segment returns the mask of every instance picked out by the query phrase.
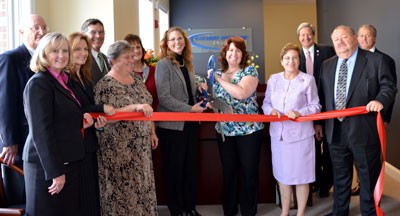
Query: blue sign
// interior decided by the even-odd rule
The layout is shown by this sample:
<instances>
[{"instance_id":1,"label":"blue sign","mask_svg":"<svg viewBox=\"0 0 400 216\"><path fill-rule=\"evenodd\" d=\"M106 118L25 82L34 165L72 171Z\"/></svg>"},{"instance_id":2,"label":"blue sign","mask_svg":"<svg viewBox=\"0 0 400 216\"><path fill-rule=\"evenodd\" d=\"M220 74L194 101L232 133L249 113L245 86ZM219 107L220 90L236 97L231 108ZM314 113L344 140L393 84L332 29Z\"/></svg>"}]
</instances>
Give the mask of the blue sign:
<instances>
[{"instance_id":1,"label":"blue sign","mask_svg":"<svg viewBox=\"0 0 400 216\"><path fill-rule=\"evenodd\" d=\"M192 45L192 53L202 53L219 52L225 40L233 36L240 36L246 41L246 45L247 51L252 52L252 33L251 28L239 28L235 29L190 29L185 32L189 35L189 39Z\"/></svg>"}]
</instances>

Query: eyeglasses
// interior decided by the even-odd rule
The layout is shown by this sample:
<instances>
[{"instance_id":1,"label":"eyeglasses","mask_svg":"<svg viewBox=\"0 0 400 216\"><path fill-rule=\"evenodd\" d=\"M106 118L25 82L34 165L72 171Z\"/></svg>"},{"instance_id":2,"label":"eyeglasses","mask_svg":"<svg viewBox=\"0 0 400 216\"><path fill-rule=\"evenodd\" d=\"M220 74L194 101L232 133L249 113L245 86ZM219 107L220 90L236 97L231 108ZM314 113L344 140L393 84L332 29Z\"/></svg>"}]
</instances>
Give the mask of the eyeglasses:
<instances>
[{"instance_id":1,"label":"eyeglasses","mask_svg":"<svg viewBox=\"0 0 400 216\"><path fill-rule=\"evenodd\" d=\"M41 30L43 32L47 32L49 31L49 27L47 26L42 26L36 25L30 28L30 30L34 32L37 32Z\"/></svg>"},{"instance_id":2,"label":"eyeglasses","mask_svg":"<svg viewBox=\"0 0 400 216\"><path fill-rule=\"evenodd\" d=\"M88 32L90 35L97 35L95 34L104 35L105 33L105 31L98 31L92 30Z\"/></svg>"},{"instance_id":3,"label":"eyeglasses","mask_svg":"<svg viewBox=\"0 0 400 216\"><path fill-rule=\"evenodd\" d=\"M184 40L184 38L182 37L177 37L179 38L174 38L168 39L168 41L173 42L173 41L177 41L180 42Z\"/></svg>"},{"instance_id":4,"label":"eyeglasses","mask_svg":"<svg viewBox=\"0 0 400 216\"><path fill-rule=\"evenodd\" d=\"M285 56L287 57L283 57L283 60L288 61L293 60L291 61L295 61L299 60L299 57L296 56L294 57Z\"/></svg>"}]
</instances>

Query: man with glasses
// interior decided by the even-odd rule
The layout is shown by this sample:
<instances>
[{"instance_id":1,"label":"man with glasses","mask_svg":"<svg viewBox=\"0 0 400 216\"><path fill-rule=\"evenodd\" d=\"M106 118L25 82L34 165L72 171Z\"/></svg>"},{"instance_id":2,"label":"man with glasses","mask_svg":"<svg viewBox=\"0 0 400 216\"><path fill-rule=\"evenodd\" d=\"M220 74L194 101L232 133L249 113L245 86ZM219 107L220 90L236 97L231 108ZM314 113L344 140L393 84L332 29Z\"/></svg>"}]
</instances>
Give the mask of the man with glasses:
<instances>
[{"instance_id":1,"label":"man with glasses","mask_svg":"<svg viewBox=\"0 0 400 216\"><path fill-rule=\"evenodd\" d=\"M91 18L87 20L83 23L81 28L81 32L87 35L91 41L92 49L92 81L93 87L111 68L107 60L107 57L100 50L104 42L105 35L104 26L100 20Z\"/></svg>"},{"instance_id":2,"label":"man with glasses","mask_svg":"<svg viewBox=\"0 0 400 216\"><path fill-rule=\"evenodd\" d=\"M25 86L28 80L34 73L30 70L29 66L31 58L39 42L43 36L47 34L48 28L43 17L33 14L23 19L19 27L19 33L22 37L23 43L18 47L0 54L0 145L2 149L0 156L6 164L17 164L22 166L22 154L23 148L28 132L28 124L24 113L22 95ZM7 168L5 168L4 179L6 193L12 194L12 196L8 196L8 204L18 204L22 197L24 202L24 179Z\"/></svg>"}]
</instances>

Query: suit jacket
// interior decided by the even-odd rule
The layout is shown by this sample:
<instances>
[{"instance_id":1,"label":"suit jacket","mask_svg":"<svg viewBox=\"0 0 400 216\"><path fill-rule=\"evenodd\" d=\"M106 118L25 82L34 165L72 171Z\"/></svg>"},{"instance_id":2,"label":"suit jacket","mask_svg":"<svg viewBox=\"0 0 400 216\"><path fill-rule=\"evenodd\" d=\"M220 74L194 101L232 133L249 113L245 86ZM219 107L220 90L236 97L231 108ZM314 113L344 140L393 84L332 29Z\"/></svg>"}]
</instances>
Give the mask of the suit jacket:
<instances>
[{"instance_id":1,"label":"suit jacket","mask_svg":"<svg viewBox=\"0 0 400 216\"><path fill-rule=\"evenodd\" d=\"M100 104L96 105L95 103L92 85L88 82L84 84L83 84L79 81L71 78L70 83L71 87L74 92L75 95L78 99L79 100L82 107L84 113L89 112L87 113L94 112L99 112L103 113L104 111L103 107L104 108L103 104ZM90 127L85 129L84 144L86 152L96 152L96 151L98 147L98 141L96 133L96 129L92 126ZM83 77L82 71L81 73L81 77Z\"/></svg>"},{"instance_id":2,"label":"suit jacket","mask_svg":"<svg viewBox=\"0 0 400 216\"><path fill-rule=\"evenodd\" d=\"M189 102L189 98L187 89L185 79L182 72L180 68L167 58L163 58L157 63L155 75L157 93L159 102L158 106L157 111L162 112L190 112L192 106L188 104ZM158 122L157 125L162 128L182 131L184 126L184 122ZM193 101L196 101L195 96L196 90L195 77L194 72L189 72L190 82L192 90L192 95L189 96L193 98Z\"/></svg>"},{"instance_id":3,"label":"suit jacket","mask_svg":"<svg viewBox=\"0 0 400 216\"><path fill-rule=\"evenodd\" d=\"M39 72L30 79L27 84L23 95L25 111L29 126L29 133L25 145L23 153L23 160L27 162L40 164L44 169L46 181L66 173L65 163L74 162L83 159L85 153L84 148L82 135L83 119L82 109L75 99L71 95L48 71L43 72Z\"/></svg>"},{"instance_id":4,"label":"suit jacket","mask_svg":"<svg viewBox=\"0 0 400 216\"><path fill-rule=\"evenodd\" d=\"M314 56L313 69L314 77L316 81L318 87L318 82L320 74L320 69L323 61L331 57L336 55L334 50L332 46L319 45L315 44L314 45ZM306 56L303 50L304 49L301 49L300 56L300 61L299 70L303 72L307 73L306 68Z\"/></svg>"},{"instance_id":5,"label":"suit jacket","mask_svg":"<svg viewBox=\"0 0 400 216\"><path fill-rule=\"evenodd\" d=\"M371 100L376 100L380 102L386 107L393 102L395 95L397 91L392 74L390 70L388 60L380 54L367 51L357 48L358 52L347 96L346 108L348 108L367 105ZM342 128L346 129L350 143L365 145L375 145L379 142L376 123L376 112L370 112L369 114L346 117L342 123ZM334 99L334 91L336 67L339 58L336 56L325 61L321 67L319 95L323 111L335 110ZM334 127L334 119L325 120L325 130L328 143L332 143Z\"/></svg>"},{"instance_id":6,"label":"suit jacket","mask_svg":"<svg viewBox=\"0 0 400 216\"><path fill-rule=\"evenodd\" d=\"M383 55L384 58L387 58L389 65L390 70L394 79L395 84L397 85L397 78L395 60L394 62L393 58L377 49L375 49L375 52ZM393 101L389 106L385 107L384 108L382 117L384 122L390 123L393 109L394 105L394 99Z\"/></svg>"},{"instance_id":7,"label":"suit jacket","mask_svg":"<svg viewBox=\"0 0 400 216\"><path fill-rule=\"evenodd\" d=\"M92 86L95 86L99 80L103 77L104 77L105 74L102 73L101 69L97 63L96 58L92 55L91 54L92 58ZM107 71L110 71L111 67L109 63L106 58L106 65ZM103 53L99 52L99 54L101 54L105 56Z\"/></svg>"},{"instance_id":8,"label":"suit jacket","mask_svg":"<svg viewBox=\"0 0 400 216\"><path fill-rule=\"evenodd\" d=\"M28 132L28 124L24 114L22 96L24 88L29 78L34 74L29 67L31 56L25 45L21 45L15 49L5 52L0 55L0 134L0 147L9 146L18 144L18 155L22 155L23 146L25 142Z\"/></svg>"}]
</instances>

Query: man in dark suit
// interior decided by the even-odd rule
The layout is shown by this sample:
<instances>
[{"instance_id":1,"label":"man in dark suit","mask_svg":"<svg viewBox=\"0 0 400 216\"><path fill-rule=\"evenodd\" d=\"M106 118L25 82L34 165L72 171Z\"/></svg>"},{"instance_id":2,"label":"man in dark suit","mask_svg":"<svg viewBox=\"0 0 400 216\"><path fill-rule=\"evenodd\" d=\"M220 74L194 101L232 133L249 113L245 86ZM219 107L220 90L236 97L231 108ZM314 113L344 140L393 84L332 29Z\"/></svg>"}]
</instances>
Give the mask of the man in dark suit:
<instances>
[{"instance_id":1,"label":"man in dark suit","mask_svg":"<svg viewBox=\"0 0 400 216\"><path fill-rule=\"evenodd\" d=\"M376 215L373 196L374 190L381 168L381 151L376 123L376 112L380 112L392 103L397 91L389 65L388 60L381 54L369 52L358 48L356 35L353 29L347 26L337 26L331 36L337 56L324 61L321 68L319 94L321 103L324 111L328 111L361 106L366 106L368 114L325 120L325 132L331 156L334 175L334 197L333 212L327 215L349 215L349 207L354 160L359 173L360 183L360 204L362 215Z\"/></svg>"},{"instance_id":2,"label":"man in dark suit","mask_svg":"<svg viewBox=\"0 0 400 216\"><path fill-rule=\"evenodd\" d=\"M48 28L44 19L40 15L33 14L22 20L19 31L23 41L23 44L16 48L3 53L0 56L0 144L2 151L0 155L6 164L17 164L22 165L22 153L24 145L28 132L28 124L24 112L22 94L25 86L29 78L34 74L29 68L29 62L40 40L47 33ZM5 169L5 175L4 182L6 185L6 194L16 194L24 193L24 186L23 177L15 175L9 170ZM7 200L12 203L15 200ZM10 197L19 197L20 195Z\"/></svg>"},{"instance_id":3,"label":"man in dark suit","mask_svg":"<svg viewBox=\"0 0 400 216\"><path fill-rule=\"evenodd\" d=\"M304 22L299 25L297 29L297 35L302 47L300 55L300 63L299 67L300 71L313 75L314 75L316 81L318 81L320 74L320 67L323 61L335 55L334 50L332 46L317 45L314 41L315 33L315 28L311 23ZM316 176L316 180L314 184L312 184L311 191L316 192L319 188L319 197L329 197L329 191L332 186L333 182L333 175L331 161L325 137L322 134L316 133L315 138L316 161L315 166L316 164L315 172Z\"/></svg>"},{"instance_id":4,"label":"man in dark suit","mask_svg":"<svg viewBox=\"0 0 400 216\"><path fill-rule=\"evenodd\" d=\"M368 24L364 24L359 27L357 35L358 44L361 49L367 50L372 52L376 52L381 54L388 59L389 63L390 70L394 79L393 81L397 84L397 78L395 62L392 57L382 52L375 47L377 32L376 28L372 25ZM383 109L383 120L386 127L390 122L394 104L394 100L388 107ZM356 184L352 186L352 195L359 195L359 180L356 170L353 176L353 181Z\"/></svg>"},{"instance_id":5,"label":"man in dark suit","mask_svg":"<svg viewBox=\"0 0 400 216\"><path fill-rule=\"evenodd\" d=\"M106 55L101 52L101 48L104 42L105 35L104 26L101 21L97 19L92 18L87 20L82 24L81 28L81 32L87 35L91 41L92 49L92 82L93 86L105 75L106 75L111 68L106 56Z\"/></svg>"}]
</instances>

